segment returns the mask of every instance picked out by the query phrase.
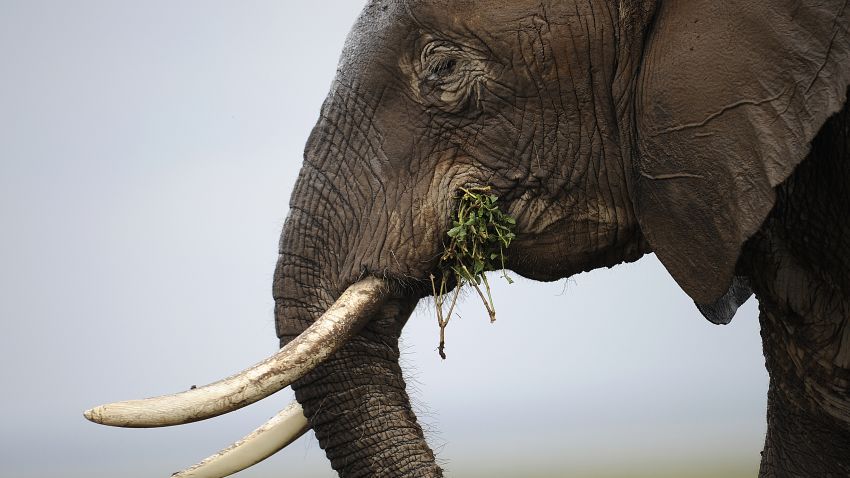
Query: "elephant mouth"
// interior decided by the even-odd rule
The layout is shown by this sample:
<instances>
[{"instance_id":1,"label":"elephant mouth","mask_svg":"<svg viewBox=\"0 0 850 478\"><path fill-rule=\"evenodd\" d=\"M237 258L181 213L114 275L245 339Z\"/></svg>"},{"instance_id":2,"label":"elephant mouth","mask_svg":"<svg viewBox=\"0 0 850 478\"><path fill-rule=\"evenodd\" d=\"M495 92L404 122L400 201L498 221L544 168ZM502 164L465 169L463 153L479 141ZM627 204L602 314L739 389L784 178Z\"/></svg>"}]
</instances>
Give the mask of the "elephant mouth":
<instances>
[{"instance_id":1,"label":"elephant mouth","mask_svg":"<svg viewBox=\"0 0 850 478\"><path fill-rule=\"evenodd\" d=\"M326 312L301 334L270 357L236 374L205 386L193 388L184 392L145 399L124 401L99 406L84 412L85 418L96 423L111 426L133 428L148 428L178 425L199 421L234 411L276 393L304 376L325 361L357 334L392 298L391 286L388 280L368 277L351 285ZM300 406L295 401L277 415L243 439L188 469L174 474L175 477L220 477L227 476L253 465L279 451L307 431L309 426Z\"/></svg>"}]
</instances>

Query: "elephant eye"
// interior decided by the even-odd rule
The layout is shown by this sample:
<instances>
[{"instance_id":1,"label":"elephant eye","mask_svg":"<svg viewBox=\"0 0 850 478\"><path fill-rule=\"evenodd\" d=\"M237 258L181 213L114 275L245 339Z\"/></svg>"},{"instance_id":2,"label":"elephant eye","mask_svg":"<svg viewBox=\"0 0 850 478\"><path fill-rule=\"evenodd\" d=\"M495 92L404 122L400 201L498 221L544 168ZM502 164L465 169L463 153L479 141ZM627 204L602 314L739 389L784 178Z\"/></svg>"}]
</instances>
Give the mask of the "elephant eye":
<instances>
[{"instance_id":1,"label":"elephant eye","mask_svg":"<svg viewBox=\"0 0 850 478\"><path fill-rule=\"evenodd\" d=\"M426 78L430 81L437 81L450 75L454 71L457 64L457 60L453 58L443 58L432 65L429 69L429 73Z\"/></svg>"},{"instance_id":2,"label":"elephant eye","mask_svg":"<svg viewBox=\"0 0 850 478\"><path fill-rule=\"evenodd\" d=\"M458 45L442 41L434 41L425 46L422 51L419 64L419 97L426 105L435 107L449 113L456 113L473 108L476 104L481 82L484 76L484 69L482 59Z\"/></svg>"}]
</instances>

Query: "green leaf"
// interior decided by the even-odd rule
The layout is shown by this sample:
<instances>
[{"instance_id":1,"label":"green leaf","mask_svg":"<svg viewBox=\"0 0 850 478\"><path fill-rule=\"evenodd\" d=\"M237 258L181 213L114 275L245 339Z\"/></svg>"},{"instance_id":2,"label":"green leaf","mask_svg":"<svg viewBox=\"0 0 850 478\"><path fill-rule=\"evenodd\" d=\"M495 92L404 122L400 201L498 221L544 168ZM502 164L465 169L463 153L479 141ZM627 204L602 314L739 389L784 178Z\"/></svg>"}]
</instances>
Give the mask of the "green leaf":
<instances>
[{"instance_id":1,"label":"green leaf","mask_svg":"<svg viewBox=\"0 0 850 478\"><path fill-rule=\"evenodd\" d=\"M510 284L514 283L505 271L505 249L509 247L515 236L514 230L516 225L515 219L501 211L498 204L498 196L491 193L492 188L488 186L473 186L468 188L462 188L453 198L457 202L451 218L452 227L447 233L450 242L444 245L439 264L441 280L439 291L434 287L435 300L439 304L446 303L443 297L446 292L447 281L454 279L459 288L466 285L488 284L484 275L486 271L502 269L502 277ZM489 299L485 299L485 305L492 311L492 299L488 285L487 292ZM448 321L438 313L442 330Z\"/></svg>"}]
</instances>

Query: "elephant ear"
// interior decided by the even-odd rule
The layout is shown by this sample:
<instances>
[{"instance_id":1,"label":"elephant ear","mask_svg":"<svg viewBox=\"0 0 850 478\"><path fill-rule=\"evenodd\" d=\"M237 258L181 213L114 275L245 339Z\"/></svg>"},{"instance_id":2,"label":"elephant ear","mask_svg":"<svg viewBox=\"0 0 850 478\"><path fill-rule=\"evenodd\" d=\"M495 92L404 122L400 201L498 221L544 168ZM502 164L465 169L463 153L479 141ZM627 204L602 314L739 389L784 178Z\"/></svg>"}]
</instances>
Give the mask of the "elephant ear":
<instances>
[{"instance_id":1,"label":"elephant ear","mask_svg":"<svg viewBox=\"0 0 850 478\"><path fill-rule=\"evenodd\" d=\"M775 202L774 190L808 154L810 143L826 120L843 106L850 77L850 11L847 0L748 0L660 1L644 53L635 102L637 156L635 161L634 200L641 228L657 255L679 285L699 304L712 304L728 292L743 243L758 230Z\"/></svg>"},{"instance_id":2,"label":"elephant ear","mask_svg":"<svg viewBox=\"0 0 850 478\"><path fill-rule=\"evenodd\" d=\"M694 303L705 318L714 324L719 325L725 325L730 324L738 309L753 295L748 278L740 276L735 276L727 292L715 302L710 304L706 304Z\"/></svg>"}]
</instances>

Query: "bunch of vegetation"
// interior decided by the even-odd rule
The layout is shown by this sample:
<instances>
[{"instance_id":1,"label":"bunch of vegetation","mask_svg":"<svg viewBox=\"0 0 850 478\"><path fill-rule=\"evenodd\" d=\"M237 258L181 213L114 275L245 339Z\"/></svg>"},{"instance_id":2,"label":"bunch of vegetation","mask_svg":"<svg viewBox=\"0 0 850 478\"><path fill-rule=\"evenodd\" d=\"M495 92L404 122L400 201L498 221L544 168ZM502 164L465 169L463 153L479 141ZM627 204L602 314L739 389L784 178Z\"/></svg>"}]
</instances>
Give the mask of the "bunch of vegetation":
<instances>
[{"instance_id":1,"label":"bunch of vegetation","mask_svg":"<svg viewBox=\"0 0 850 478\"><path fill-rule=\"evenodd\" d=\"M479 295L489 315L491 322L495 322L496 314L489 283L485 275L486 271L501 269L503 278L509 283L514 283L505 271L505 251L510 245L515 236L514 232L516 221L497 207L498 197L492 194L490 187L461 188L453 221L453 226L448 232L449 243L444 246L444 251L440 258L440 279L438 285L433 274L431 280L435 299L438 324L440 329L440 340L438 350L441 357L445 360L445 329L451 318L461 289L465 286L471 286ZM447 313L443 311L448 285L452 282L456 284Z\"/></svg>"}]
</instances>

